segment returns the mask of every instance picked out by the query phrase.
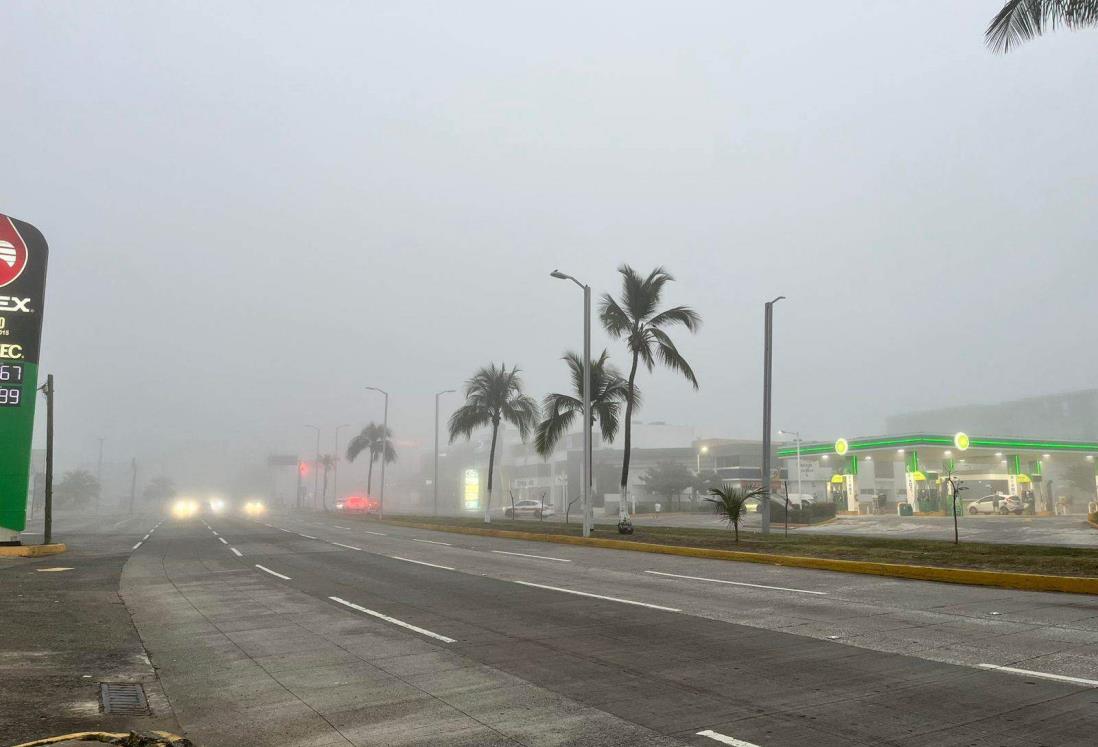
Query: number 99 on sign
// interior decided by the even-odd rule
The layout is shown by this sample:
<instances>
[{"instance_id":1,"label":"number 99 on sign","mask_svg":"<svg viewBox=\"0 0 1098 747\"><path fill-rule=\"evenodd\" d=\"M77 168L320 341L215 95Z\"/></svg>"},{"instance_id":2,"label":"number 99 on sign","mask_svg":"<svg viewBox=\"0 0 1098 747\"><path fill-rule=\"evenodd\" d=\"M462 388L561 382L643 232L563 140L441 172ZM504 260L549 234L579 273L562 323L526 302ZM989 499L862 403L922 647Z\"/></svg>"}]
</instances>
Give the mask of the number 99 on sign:
<instances>
[{"instance_id":1,"label":"number 99 on sign","mask_svg":"<svg viewBox=\"0 0 1098 747\"><path fill-rule=\"evenodd\" d=\"M17 388L0 387L0 407L15 407L21 405L21 390Z\"/></svg>"}]
</instances>

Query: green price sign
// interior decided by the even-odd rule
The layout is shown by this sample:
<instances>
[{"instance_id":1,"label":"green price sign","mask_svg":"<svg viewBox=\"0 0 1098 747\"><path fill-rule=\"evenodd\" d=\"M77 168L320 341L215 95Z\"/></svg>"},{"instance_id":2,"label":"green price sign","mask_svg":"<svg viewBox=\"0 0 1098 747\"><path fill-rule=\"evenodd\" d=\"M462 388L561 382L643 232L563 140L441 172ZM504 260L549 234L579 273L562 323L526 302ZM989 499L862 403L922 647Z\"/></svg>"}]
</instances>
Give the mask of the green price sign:
<instances>
[{"instance_id":1,"label":"green price sign","mask_svg":"<svg viewBox=\"0 0 1098 747\"><path fill-rule=\"evenodd\" d=\"M3 530L22 531L25 527L31 452L48 249L44 236L32 225L0 214L0 541L6 541Z\"/></svg>"}]
</instances>

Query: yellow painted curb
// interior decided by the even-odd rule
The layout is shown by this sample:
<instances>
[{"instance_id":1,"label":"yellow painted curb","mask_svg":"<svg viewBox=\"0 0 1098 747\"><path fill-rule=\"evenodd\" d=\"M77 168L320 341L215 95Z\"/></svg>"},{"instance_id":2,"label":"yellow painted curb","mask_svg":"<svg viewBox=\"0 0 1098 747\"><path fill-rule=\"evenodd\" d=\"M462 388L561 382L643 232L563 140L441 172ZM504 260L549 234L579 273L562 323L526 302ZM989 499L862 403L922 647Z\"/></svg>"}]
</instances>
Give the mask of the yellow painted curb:
<instances>
[{"instance_id":1,"label":"yellow painted curb","mask_svg":"<svg viewBox=\"0 0 1098 747\"><path fill-rule=\"evenodd\" d=\"M1098 595L1098 578L1045 575L1013 572L925 566L822 558L664 545L631 541L533 533L511 530L499 530L427 524L407 521L384 519L384 523L412 528L502 538L596 547L662 554L765 564L961 584L988 586L1034 591L1049 591Z\"/></svg>"},{"instance_id":2,"label":"yellow painted curb","mask_svg":"<svg viewBox=\"0 0 1098 747\"><path fill-rule=\"evenodd\" d=\"M67 546L63 543L53 543L55 544L40 545L0 546L0 557L38 557L62 553L67 550Z\"/></svg>"},{"instance_id":3,"label":"yellow painted curb","mask_svg":"<svg viewBox=\"0 0 1098 747\"><path fill-rule=\"evenodd\" d=\"M87 732L80 732L45 738L12 746L15 747L41 747L65 741L81 741L119 744L123 740L131 735L131 733ZM165 742L184 742L184 737L161 731L154 731L147 733Z\"/></svg>"}]
</instances>

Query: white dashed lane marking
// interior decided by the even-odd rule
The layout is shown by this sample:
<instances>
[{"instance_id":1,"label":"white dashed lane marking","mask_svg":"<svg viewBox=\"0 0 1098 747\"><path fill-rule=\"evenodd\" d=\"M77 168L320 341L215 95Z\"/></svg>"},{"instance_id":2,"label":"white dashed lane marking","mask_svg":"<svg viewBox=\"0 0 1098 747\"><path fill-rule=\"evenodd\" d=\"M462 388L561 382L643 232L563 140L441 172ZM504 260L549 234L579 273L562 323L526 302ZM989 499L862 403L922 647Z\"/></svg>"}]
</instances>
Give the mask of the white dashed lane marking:
<instances>
[{"instance_id":1,"label":"white dashed lane marking","mask_svg":"<svg viewBox=\"0 0 1098 747\"><path fill-rule=\"evenodd\" d=\"M390 623L413 631L446 643L454 643L455 639L450 638L428 630L391 617L384 614L358 605L338 597L332 596L329 599L343 605L355 610L372 616Z\"/></svg>"}]
</instances>

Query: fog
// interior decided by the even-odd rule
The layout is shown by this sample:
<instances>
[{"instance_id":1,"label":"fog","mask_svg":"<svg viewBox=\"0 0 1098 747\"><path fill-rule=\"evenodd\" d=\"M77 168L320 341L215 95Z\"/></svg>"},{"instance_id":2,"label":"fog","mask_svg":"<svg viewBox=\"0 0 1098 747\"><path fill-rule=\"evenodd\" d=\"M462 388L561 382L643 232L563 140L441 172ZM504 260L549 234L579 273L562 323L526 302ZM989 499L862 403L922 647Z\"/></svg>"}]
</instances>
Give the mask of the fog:
<instances>
[{"instance_id":1,"label":"fog","mask_svg":"<svg viewBox=\"0 0 1098 747\"><path fill-rule=\"evenodd\" d=\"M1002 0L828 3L514 3L510 2L298 3L264 2L5 2L0 10L3 169L0 211L38 225L51 244L41 371L57 375L58 469L94 465L101 437L107 463L121 470L136 456L148 475L168 473L180 484L216 482L230 470L251 471L270 453L312 454L317 424L329 452L336 424L343 440L382 414L382 398L364 386L386 388L403 469L418 467L417 449L430 450L434 392L459 386L479 366L502 361L520 366L535 397L569 387L561 353L581 346L581 293L548 275L556 267L616 296L622 261L644 272L662 264L676 276L663 304L691 304L705 319L699 334L674 333L702 388L664 371L640 377L646 402L635 418L692 426L697 436L760 436L763 301L785 294L775 313L774 424L815 438L878 433L896 412L1065 391L1094 385L1093 284L1098 271L1097 35L1056 32L1002 57L985 50L982 31ZM624 346L596 328L593 346L627 369ZM444 397L444 417L460 400Z\"/></svg>"}]
</instances>

